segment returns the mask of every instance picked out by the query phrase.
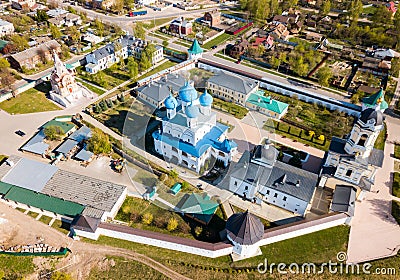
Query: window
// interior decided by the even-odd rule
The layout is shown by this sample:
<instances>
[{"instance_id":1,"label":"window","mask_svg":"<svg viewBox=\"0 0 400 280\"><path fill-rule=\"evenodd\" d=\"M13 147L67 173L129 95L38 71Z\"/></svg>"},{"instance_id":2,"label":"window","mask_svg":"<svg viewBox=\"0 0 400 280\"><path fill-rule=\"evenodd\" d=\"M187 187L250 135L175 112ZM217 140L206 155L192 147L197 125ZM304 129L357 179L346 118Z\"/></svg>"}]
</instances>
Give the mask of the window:
<instances>
[{"instance_id":1,"label":"window","mask_svg":"<svg viewBox=\"0 0 400 280\"><path fill-rule=\"evenodd\" d=\"M269 195L270 193L270 191L268 189L266 192L266 195Z\"/></svg>"},{"instance_id":2,"label":"window","mask_svg":"<svg viewBox=\"0 0 400 280\"><path fill-rule=\"evenodd\" d=\"M346 173L346 176L349 177L351 176L353 171L350 169L348 169Z\"/></svg>"},{"instance_id":3,"label":"window","mask_svg":"<svg viewBox=\"0 0 400 280\"><path fill-rule=\"evenodd\" d=\"M359 139L358 144L360 146L365 146L365 144L368 138L368 135L364 134L360 137L360 141Z\"/></svg>"},{"instance_id":4,"label":"window","mask_svg":"<svg viewBox=\"0 0 400 280\"><path fill-rule=\"evenodd\" d=\"M248 186L245 186L245 190L247 191L248 190Z\"/></svg>"},{"instance_id":5,"label":"window","mask_svg":"<svg viewBox=\"0 0 400 280\"><path fill-rule=\"evenodd\" d=\"M285 195L283 198L283 201L286 201L287 199L287 197Z\"/></svg>"},{"instance_id":6,"label":"window","mask_svg":"<svg viewBox=\"0 0 400 280\"><path fill-rule=\"evenodd\" d=\"M275 193L274 196L274 198L277 198L278 197L278 193Z\"/></svg>"}]
</instances>

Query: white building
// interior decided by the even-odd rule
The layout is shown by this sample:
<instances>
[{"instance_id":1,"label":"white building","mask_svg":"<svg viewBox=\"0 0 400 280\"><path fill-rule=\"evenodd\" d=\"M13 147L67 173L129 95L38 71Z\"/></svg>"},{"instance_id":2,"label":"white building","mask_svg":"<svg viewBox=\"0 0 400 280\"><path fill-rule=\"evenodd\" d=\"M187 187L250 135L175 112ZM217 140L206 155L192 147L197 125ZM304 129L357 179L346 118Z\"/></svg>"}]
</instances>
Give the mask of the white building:
<instances>
[{"instance_id":1,"label":"white building","mask_svg":"<svg viewBox=\"0 0 400 280\"><path fill-rule=\"evenodd\" d=\"M179 91L179 101L171 95L165 100L165 106L167 110L167 116L162 122L162 129L153 133L154 143L156 152L164 156L165 160L174 162L200 173L201 168L206 165L206 161L210 160L212 157L220 161L227 167L233 156L237 151L237 146L235 142L227 139L226 135L228 127L216 122L216 113L212 112L211 107L213 98L206 92L199 97L193 86L187 82Z\"/></svg>"},{"instance_id":2,"label":"white building","mask_svg":"<svg viewBox=\"0 0 400 280\"><path fill-rule=\"evenodd\" d=\"M310 172L276 160L278 153L277 149L267 140L265 144L256 146L252 152L245 151L239 161L233 168L229 175L229 190L247 199L252 200L258 197L270 204L272 204L296 214L305 215L306 211L310 209L312 200L318 180L318 175Z\"/></svg>"},{"instance_id":3,"label":"white building","mask_svg":"<svg viewBox=\"0 0 400 280\"><path fill-rule=\"evenodd\" d=\"M0 19L0 37L2 37L6 35L9 35L14 33L14 28L13 24L7 21L3 20Z\"/></svg>"},{"instance_id":4,"label":"white building","mask_svg":"<svg viewBox=\"0 0 400 280\"><path fill-rule=\"evenodd\" d=\"M85 67L86 71L92 74L94 74L101 70L103 70L120 61L121 58L125 59L129 56L133 56L139 60L143 51L147 45L147 42L130 35L125 35L125 36L112 43L108 44L101 48L96 50L85 56L86 61L87 63ZM163 59L163 48L157 45L154 54L153 52L152 64L155 64ZM118 43L121 48L117 51L115 47Z\"/></svg>"}]
</instances>

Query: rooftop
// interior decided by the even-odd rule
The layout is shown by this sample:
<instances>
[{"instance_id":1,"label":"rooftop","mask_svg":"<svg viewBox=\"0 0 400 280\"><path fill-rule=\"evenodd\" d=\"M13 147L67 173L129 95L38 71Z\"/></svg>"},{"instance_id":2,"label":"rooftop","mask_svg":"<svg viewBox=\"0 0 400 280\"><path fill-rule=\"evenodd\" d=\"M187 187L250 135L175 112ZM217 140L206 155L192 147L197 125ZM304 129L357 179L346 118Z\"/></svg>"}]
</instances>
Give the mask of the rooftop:
<instances>
[{"instance_id":1,"label":"rooftop","mask_svg":"<svg viewBox=\"0 0 400 280\"><path fill-rule=\"evenodd\" d=\"M275 100L268 96L268 97L264 96L264 92L262 91L258 91L257 93L251 94L247 100L250 103L276 113L279 114L283 113L287 108L288 104Z\"/></svg>"},{"instance_id":2,"label":"rooftop","mask_svg":"<svg viewBox=\"0 0 400 280\"><path fill-rule=\"evenodd\" d=\"M212 83L231 90L239 92L246 95L259 85L254 81L249 79L237 76L237 75L230 74L226 73L228 72L220 71L213 76L207 81Z\"/></svg>"},{"instance_id":3,"label":"rooftop","mask_svg":"<svg viewBox=\"0 0 400 280\"><path fill-rule=\"evenodd\" d=\"M345 185L336 185L331 206L331 210L337 212L341 212L346 213L350 216L354 215L355 206L356 194L356 190L354 187Z\"/></svg>"},{"instance_id":4,"label":"rooftop","mask_svg":"<svg viewBox=\"0 0 400 280\"><path fill-rule=\"evenodd\" d=\"M43 129L36 134L23 146L21 148L22 151L25 151L40 155L44 154L49 147L50 146L46 143L44 141L46 137L44 134Z\"/></svg>"},{"instance_id":5,"label":"rooftop","mask_svg":"<svg viewBox=\"0 0 400 280\"><path fill-rule=\"evenodd\" d=\"M252 214L247 211L245 212L236 213L229 217L226 224L227 235L230 240L241 245L250 245L254 244L262 239L264 235L264 227L260 219L256 217Z\"/></svg>"},{"instance_id":6,"label":"rooftop","mask_svg":"<svg viewBox=\"0 0 400 280\"><path fill-rule=\"evenodd\" d=\"M63 131L64 134L66 134L71 131L71 130L75 128L75 125L71 122L58 121L53 119L49 121L42 126L42 129L44 129L50 126L56 126L60 127Z\"/></svg>"},{"instance_id":7,"label":"rooftop","mask_svg":"<svg viewBox=\"0 0 400 280\"><path fill-rule=\"evenodd\" d=\"M45 42L35 47L32 47L28 49L18 53L11 55L11 57L19 63L23 63L26 60L36 56L42 51L49 52L53 49L58 49L62 46L55 40L52 40Z\"/></svg>"}]
</instances>

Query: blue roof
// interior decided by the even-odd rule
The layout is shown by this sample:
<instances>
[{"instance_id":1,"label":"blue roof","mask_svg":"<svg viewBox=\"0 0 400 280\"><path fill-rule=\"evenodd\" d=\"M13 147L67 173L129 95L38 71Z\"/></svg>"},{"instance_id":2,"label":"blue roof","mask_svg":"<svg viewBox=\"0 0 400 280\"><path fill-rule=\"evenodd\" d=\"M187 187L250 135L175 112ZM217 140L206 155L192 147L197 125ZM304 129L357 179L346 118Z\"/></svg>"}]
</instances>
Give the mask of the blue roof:
<instances>
[{"instance_id":1,"label":"blue roof","mask_svg":"<svg viewBox=\"0 0 400 280\"><path fill-rule=\"evenodd\" d=\"M185 112L187 116L187 117L192 118L196 118L199 114L200 112L198 107L193 105L194 104L190 104L186 109Z\"/></svg>"},{"instance_id":2,"label":"blue roof","mask_svg":"<svg viewBox=\"0 0 400 280\"><path fill-rule=\"evenodd\" d=\"M70 139L66 139L55 151L56 152L61 153L65 155L69 153L74 147L78 145L78 142L74 140Z\"/></svg>"},{"instance_id":3,"label":"blue roof","mask_svg":"<svg viewBox=\"0 0 400 280\"><path fill-rule=\"evenodd\" d=\"M85 125L81 127L69 136L68 138L74 140L78 142L81 142L90 138L92 134L90 128L89 128Z\"/></svg>"},{"instance_id":4,"label":"blue roof","mask_svg":"<svg viewBox=\"0 0 400 280\"><path fill-rule=\"evenodd\" d=\"M178 103L175 97L170 94L167 98L166 98L164 103L166 108L169 109L173 109L177 108L178 104Z\"/></svg>"},{"instance_id":5,"label":"blue roof","mask_svg":"<svg viewBox=\"0 0 400 280\"><path fill-rule=\"evenodd\" d=\"M207 91L206 89L203 94L200 96L199 101L202 106L209 106L211 105L213 101L213 98Z\"/></svg>"},{"instance_id":6,"label":"blue roof","mask_svg":"<svg viewBox=\"0 0 400 280\"><path fill-rule=\"evenodd\" d=\"M28 141L21 149L22 151L26 151L37 154L41 155L45 153L49 146L49 145L44 142L45 136L43 130L42 130L39 132Z\"/></svg>"},{"instance_id":7,"label":"blue roof","mask_svg":"<svg viewBox=\"0 0 400 280\"><path fill-rule=\"evenodd\" d=\"M198 158L208 150L210 146L218 150L227 153L231 152L227 148L224 142L218 142L217 140L229 127L220 123L217 123L217 125L211 129L211 131L204 136L203 139L198 142L196 146L194 146L177 138L171 136L167 134L162 134L158 131L153 132L152 136L155 139L163 142L187 153ZM238 146L235 142L229 139L230 147L232 148Z\"/></svg>"},{"instance_id":8,"label":"blue roof","mask_svg":"<svg viewBox=\"0 0 400 280\"><path fill-rule=\"evenodd\" d=\"M93 153L85 149L87 148L85 147L81 149L75 156L75 158L83 161L89 161L90 159L93 155Z\"/></svg>"},{"instance_id":9,"label":"blue roof","mask_svg":"<svg viewBox=\"0 0 400 280\"><path fill-rule=\"evenodd\" d=\"M190 102L197 99L198 96L197 93L196 89L187 81L186 81L184 86L179 89L179 98L185 102Z\"/></svg>"}]
</instances>

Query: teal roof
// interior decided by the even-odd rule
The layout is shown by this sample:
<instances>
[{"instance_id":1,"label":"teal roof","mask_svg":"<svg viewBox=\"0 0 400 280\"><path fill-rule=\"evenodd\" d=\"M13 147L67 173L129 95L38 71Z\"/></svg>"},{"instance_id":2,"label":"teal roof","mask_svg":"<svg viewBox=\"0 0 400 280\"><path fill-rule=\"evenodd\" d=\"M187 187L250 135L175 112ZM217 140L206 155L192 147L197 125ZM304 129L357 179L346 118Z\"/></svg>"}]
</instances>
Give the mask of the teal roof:
<instances>
[{"instance_id":1,"label":"teal roof","mask_svg":"<svg viewBox=\"0 0 400 280\"><path fill-rule=\"evenodd\" d=\"M4 182L0 182L0 194L5 194L14 186L12 185Z\"/></svg>"},{"instance_id":2,"label":"teal roof","mask_svg":"<svg viewBox=\"0 0 400 280\"><path fill-rule=\"evenodd\" d=\"M192 193L186 200L182 205L181 207L181 211L188 214L194 214L213 215L219 205L218 203L212 200L210 200L210 198L206 193L200 194Z\"/></svg>"},{"instance_id":3,"label":"teal roof","mask_svg":"<svg viewBox=\"0 0 400 280\"><path fill-rule=\"evenodd\" d=\"M247 100L250 103L274 112L280 114L288 107L288 104L272 99L270 96L267 97L263 95L265 93L262 91L258 91L257 93L251 94Z\"/></svg>"},{"instance_id":4,"label":"teal roof","mask_svg":"<svg viewBox=\"0 0 400 280\"><path fill-rule=\"evenodd\" d=\"M197 40L198 39L195 39L192 44L190 48L188 50L189 53L194 54L198 54L203 53L203 49L200 46Z\"/></svg>"},{"instance_id":5,"label":"teal roof","mask_svg":"<svg viewBox=\"0 0 400 280\"><path fill-rule=\"evenodd\" d=\"M173 192L173 194L177 194L181 189L181 184L179 183L175 183L171 189L171 192Z\"/></svg>"},{"instance_id":6,"label":"teal roof","mask_svg":"<svg viewBox=\"0 0 400 280\"><path fill-rule=\"evenodd\" d=\"M81 214L85 207L83 205L53 197L22 188L16 186L12 186L7 193L4 198L10 200L25 204L31 206L51 212L53 212L65 216L74 217L79 214Z\"/></svg>"},{"instance_id":7,"label":"teal roof","mask_svg":"<svg viewBox=\"0 0 400 280\"><path fill-rule=\"evenodd\" d=\"M0 50L2 50L8 43L8 41L2 40L0 40Z\"/></svg>"},{"instance_id":8,"label":"teal roof","mask_svg":"<svg viewBox=\"0 0 400 280\"><path fill-rule=\"evenodd\" d=\"M200 96L199 101L202 107L203 106L211 106L212 102L213 102L213 98L207 91L206 89L203 94Z\"/></svg>"},{"instance_id":9,"label":"teal roof","mask_svg":"<svg viewBox=\"0 0 400 280\"><path fill-rule=\"evenodd\" d=\"M388 107L388 103L385 101L383 89L381 88L378 92L370 96L362 98L362 103L367 107L372 107L374 108L379 102L380 104L380 109L383 110L387 109Z\"/></svg>"},{"instance_id":10,"label":"teal roof","mask_svg":"<svg viewBox=\"0 0 400 280\"><path fill-rule=\"evenodd\" d=\"M48 121L47 123L43 125L43 129L44 129L50 126L58 126L63 130L64 134L67 134L70 130L74 128L76 126L73 123L69 122L64 122L58 121L53 119L53 120Z\"/></svg>"}]
</instances>

